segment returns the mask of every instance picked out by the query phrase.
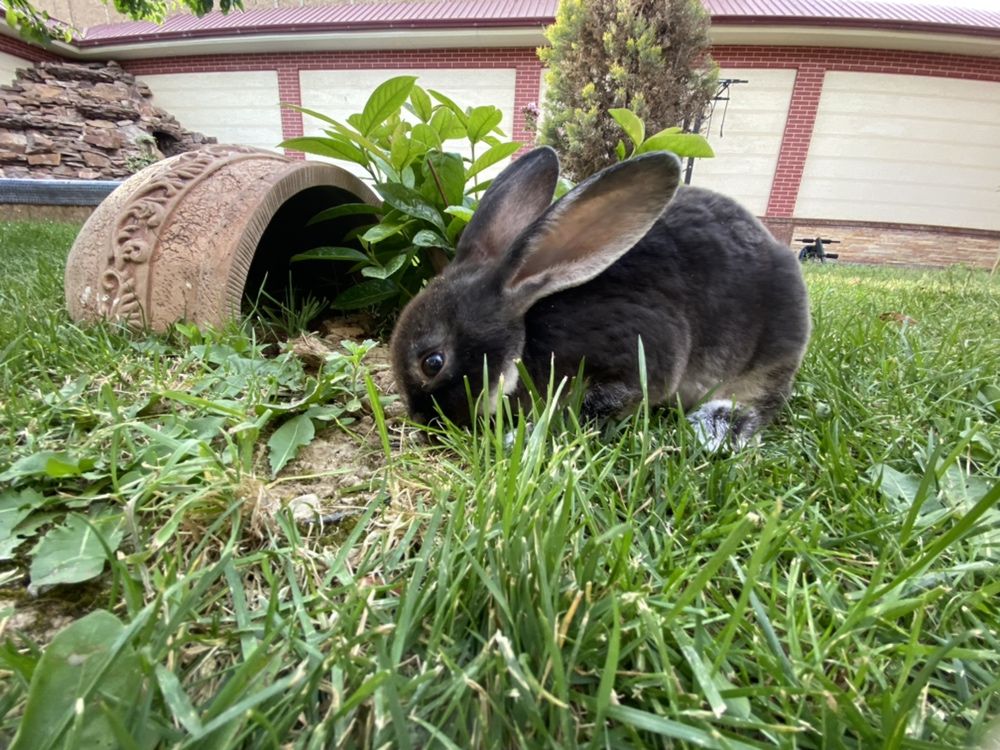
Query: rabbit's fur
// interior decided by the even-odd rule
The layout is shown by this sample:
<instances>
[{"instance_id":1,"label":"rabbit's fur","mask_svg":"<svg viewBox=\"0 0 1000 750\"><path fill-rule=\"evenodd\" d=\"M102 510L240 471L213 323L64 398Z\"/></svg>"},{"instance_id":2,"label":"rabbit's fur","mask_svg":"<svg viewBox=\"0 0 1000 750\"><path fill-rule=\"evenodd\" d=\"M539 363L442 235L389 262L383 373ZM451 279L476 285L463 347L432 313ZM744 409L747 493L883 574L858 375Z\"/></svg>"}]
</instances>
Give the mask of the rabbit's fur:
<instances>
[{"instance_id":1,"label":"rabbit's fur","mask_svg":"<svg viewBox=\"0 0 1000 750\"><path fill-rule=\"evenodd\" d=\"M680 162L667 153L649 154L605 169L550 206L558 174L558 161L552 149L539 148L521 157L495 179L458 244L455 261L403 310L391 341L394 376L414 420L430 422L439 410L458 425L471 420L465 378L474 396L482 391L485 363L491 405L501 391L526 398L515 364L519 359L536 385L577 375L582 361L586 382L582 408L585 417L616 416L632 410L641 399L638 340L645 352L649 398L654 403L681 401L699 436L713 449L730 442L738 448L773 417L788 395L809 338L810 326L806 291L795 254L775 240L757 219L730 198L696 187L679 187Z\"/></svg>"}]
</instances>

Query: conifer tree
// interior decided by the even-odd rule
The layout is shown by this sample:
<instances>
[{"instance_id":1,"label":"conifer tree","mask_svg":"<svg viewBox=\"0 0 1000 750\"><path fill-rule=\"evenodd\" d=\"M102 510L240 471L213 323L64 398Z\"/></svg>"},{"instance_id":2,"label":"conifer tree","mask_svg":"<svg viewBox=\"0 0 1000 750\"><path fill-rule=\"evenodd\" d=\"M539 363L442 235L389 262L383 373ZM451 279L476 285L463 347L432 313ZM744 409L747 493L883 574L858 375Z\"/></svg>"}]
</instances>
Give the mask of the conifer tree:
<instances>
[{"instance_id":1,"label":"conifer tree","mask_svg":"<svg viewBox=\"0 0 1000 750\"><path fill-rule=\"evenodd\" d=\"M546 94L539 140L556 148L568 175L578 180L616 161L615 147L623 133L608 113L608 109L626 107L645 121L647 134L667 127L692 124L705 109L716 87L717 69L709 55L708 16L698 0L561 0L555 23L545 31L551 46L538 50L542 61L548 65Z\"/></svg>"}]
</instances>

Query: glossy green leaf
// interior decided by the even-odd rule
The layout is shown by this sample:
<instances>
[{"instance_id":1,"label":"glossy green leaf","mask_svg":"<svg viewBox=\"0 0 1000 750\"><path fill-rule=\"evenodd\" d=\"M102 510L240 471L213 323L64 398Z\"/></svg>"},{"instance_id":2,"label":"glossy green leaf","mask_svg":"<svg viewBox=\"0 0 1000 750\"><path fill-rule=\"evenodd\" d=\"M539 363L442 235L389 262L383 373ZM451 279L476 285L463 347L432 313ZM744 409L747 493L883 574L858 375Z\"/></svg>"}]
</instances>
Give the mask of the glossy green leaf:
<instances>
[{"instance_id":1,"label":"glossy green leaf","mask_svg":"<svg viewBox=\"0 0 1000 750\"><path fill-rule=\"evenodd\" d=\"M414 85L410 93L409 99L411 106L411 111L420 119L422 123L427 123L431 118L433 114L433 106L430 98L426 91L419 86Z\"/></svg>"},{"instance_id":2,"label":"glossy green leaf","mask_svg":"<svg viewBox=\"0 0 1000 750\"><path fill-rule=\"evenodd\" d=\"M331 129L325 131L327 135L334 139L344 139L356 145L359 149L363 151L370 161L386 160L388 156L385 149L358 131L341 123L334 122Z\"/></svg>"},{"instance_id":3,"label":"glossy green leaf","mask_svg":"<svg viewBox=\"0 0 1000 750\"><path fill-rule=\"evenodd\" d=\"M322 113L302 106L289 103L282 103L282 108L294 110L329 124L339 124L337 121Z\"/></svg>"},{"instance_id":4,"label":"glossy green leaf","mask_svg":"<svg viewBox=\"0 0 1000 750\"><path fill-rule=\"evenodd\" d=\"M401 171L405 167L413 160L413 150L411 146L411 140L409 136L409 127L404 123L400 123L393 132L390 142L390 162L397 171Z\"/></svg>"},{"instance_id":5,"label":"glossy green leaf","mask_svg":"<svg viewBox=\"0 0 1000 750\"><path fill-rule=\"evenodd\" d=\"M456 104L455 102L445 95L437 91L428 89L428 93L444 106L448 110L453 114L464 129L468 127L469 118L465 111Z\"/></svg>"},{"instance_id":6,"label":"glossy green leaf","mask_svg":"<svg viewBox=\"0 0 1000 750\"><path fill-rule=\"evenodd\" d=\"M305 136L288 139L280 143L279 147L295 150L323 157L348 161L361 165L365 165L369 163L363 151L352 144L341 138L312 136Z\"/></svg>"},{"instance_id":7,"label":"glossy green leaf","mask_svg":"<svg viewBox=\"0 0 1000 750\"><path fill-rule=\"evenodd\" d=\"M465 126L451 110L443 107L438 107L435 111L429 124L435 131L438 135L439 141L444 142L450 140L461 139L465 139L467 131Z\"/></svg>"},{"instance_id":8,"label":"glossy green leaf","mask_svg":"<svg viewBox=\"0 0 1000 750\"><path fill-rule=\"evenodd\" d=\"M336 309L345 310L365 308L377 304L398 294L398 288L389 280L371 279L355 285L338 296L331 305Z\"/></svg>"},{"instance_id":9,"label":"glossy green leaf","mask_svg":"<svg viewBox=\"0 0 1000 750\"><path fill-rule=\"evenodd\" d=\"M399 76L386 80L374 90L365 105L358 121L358 128L362 135L369 136L372 131L400 109L409 96L417 78L416 76Z\"/></svg>"},{"instance_id":10,"label":"glossy green leaf","mask_svg":"<svg viewBox=\"0 0 1000 750\"><path fill-rule=\"evenodd\" d=\"M362 240L371 244L376 244L396 235L400 233L407 226L408 222L401 219L393 222L385 218L382 222L373 226L361 235Z\"/></svg>"},{"instance_id":11,"label":"glossy green leaf","mask_svg":"<svg viewBox=\"0 0 1000 750\"><path fill-rule=\"evenodd\" d=\"M364 262L369 260L368 256L356 249L344 247L322 246L292 256L290 261L328 260Z\"/></svg>"},{"instance_id":12,"label":"glossy green leaf","mask_svg":"<svg viewBox=\"0 0 1000 750\"><path fill-rule=\"evenodd\" d=\"M704 137L699 134L691 133L662 132L648 138L636 151L637 154L660 150L670 151L681 157L706 158L714 157L714 152Z\"/></svg>"},{"instance_id":13,"label":"glossy green leaf","mask_svg":"<svg viewBox=\"0 0 1000 750\"><path fill-rule=\"evenodd\" d=\"M410 137L415 149L421 154L434 149L440 150L442 145L441 136L435 128L428 124L423 123L419 123L414 126L410 132Z\"/></svg>"},{"instance_id":14,"label":"glossy green leaf","mask_svg":"<svg viewBox=\"0 0 1000 750\"><path fill-rule=\"evenodd\" d=\"M497 108L493 106L480 106L471 110L468 116L467 131L467 136L472 143L478 142L488 135L499 124L502 119L502 112Z\"/></svg>"},{"instance_id":15,"label":"glossy green leaf","mask_svg":"<svg viewBox=\"0 0 1000 750\"><path fill-rule=\"evenodd\" d=\"M427 202L421 194L398 183L381 183L376 186L385 203L408 215L427 221L444 231L444 223L440 213L435 206Z\"/></svg>"},{"instance_id":16,"label":"glossy green leaf","mask_svg":"<svg viewBox=\"0 0 1000 750\"><path fill-rule=\"evenodd\" d=\"M324 210L315 215L307 222L307 226L325 221L332 220L346 216L363 215L376 215L382 211L380 207L365 203L344 203Z\"/></svg>"},{"instance_id":17,"label":"glossy green leaf","mask_svg":"<svg viewBox=\"0 0 1000 750\"><path fill-rule=\"evenodd\" d=\"M607 111L610 115L622 128L631 141L634 149L638 148L643 142L645 138L645 126L642 120L634 113L630 110L625 108L614 108Z\"/></svg>"},{"instance_id":18,"label":"glossy green leaf","mask_svg":"<svg viewBox=\"0 0 1000 750\"><path fill-rule=\"evenodd\" d=\"M445 209L445 213L462 219L467 222L470 221L474 213L474 210L465 206L453 205Z\"/></svg>"},{"instance_id":19,"label":"glossy green leaf","mask_svg":"<svg viewBox=\"0 0 1000 750\"><path fill-rule=\"evenodd\" d=\"M476 159L466 172L466 180L491 167L514 154L521 148L522 144L518 142L507 142L490 148Z\"/></svg>"},{"instance_id":20,"label":"glossy green leaf","mask_svg":"<svg viewBox=\"0 0 1000 750\"><path fill-rule=\"evenodd\" d=\"M391 276L395 273L403 266L407 259L406 253L399 253L391 258L384 266L375 266L373 265L367 266L361 270L362 275L370 278L379 279L385 279Z\"/></svg>"},{"instance_id":21,"label":"glossy green leaf","mask_svg":"<svg viewBox=\"0 0 1000 750\"><path fill-rule=\"evenodd\" d=\"M433 201L439 205L459 205L463 202L465 190L465 168L461 157L456 154L444 153L430 153L421 167L425 182L425 188L424 196L433 195ZM434 191L428 192L432 186Z\"/></svg>"},{"instance_id":22,"label":"glossy green leaf","mask_svg":"<svg viewBox=\"0 0 1000 750\"><path fill-rule=\"evenodd\" d=\"M419 231L412 239L413 246L422 247L433 247L448 248L450 245L443 237L430 230L425 229Z\"/></svg>"}]
</instances>

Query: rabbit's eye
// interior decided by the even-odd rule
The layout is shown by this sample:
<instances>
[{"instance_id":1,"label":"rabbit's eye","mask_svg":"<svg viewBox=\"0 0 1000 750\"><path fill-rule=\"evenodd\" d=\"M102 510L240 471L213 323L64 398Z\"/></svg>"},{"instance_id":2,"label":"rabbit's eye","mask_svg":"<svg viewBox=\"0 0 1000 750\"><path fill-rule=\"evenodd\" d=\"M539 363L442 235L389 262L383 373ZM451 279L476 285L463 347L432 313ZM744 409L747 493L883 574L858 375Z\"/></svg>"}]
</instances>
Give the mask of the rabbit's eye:
<instances>
[{"instance_id":1,"label":"rabbit's eye","mask_svg":"<svg viewBox=\"0 0 1000 750\"><path fill-rule=\"evenodd\" d=\"M441 371L445 363L445 357L443 353L439 352L433 352L424 358L421 363L421 369L424 374L429 377L434 377Z\"/></svg>"}]
</instances>

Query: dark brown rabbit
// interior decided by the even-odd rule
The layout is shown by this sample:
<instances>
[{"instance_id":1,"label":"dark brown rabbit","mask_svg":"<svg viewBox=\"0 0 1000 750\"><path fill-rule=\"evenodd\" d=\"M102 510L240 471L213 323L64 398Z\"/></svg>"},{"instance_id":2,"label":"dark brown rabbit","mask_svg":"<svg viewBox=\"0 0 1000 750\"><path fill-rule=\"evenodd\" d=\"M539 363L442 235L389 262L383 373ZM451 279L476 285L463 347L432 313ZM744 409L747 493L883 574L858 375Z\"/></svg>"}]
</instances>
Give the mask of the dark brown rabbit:
<instances>
[{"instance_id":1,"label":"dark brown rabbit","mask_svg":"<svg viewBox=\"0 0 1000 750\"><path fill-rule=\"evenodd\" d=\"M396 382L415 421L428 422L439 412L460 425L471 422L465 379L474 396L482 391L485 364L491 406L502 392L524 397L516 364L519 359L536 385L577 375L582 361L586 379L583 416L599 418L627 413L641 401L639 339L645 352L649 399L654 403L681 401L700 438L713 449L729 443L738 448L771 419L787 397L808 341L810 328L806 291L795 254L775 240L757 219L731 199L703 189L679 186L680 163L667 153L648 154L602 170L550 206L560 167L554 150L540 147L516 160L491 185L461 237L454 262L404 309L390 343Z\"/></svg>"}]
</instances>

